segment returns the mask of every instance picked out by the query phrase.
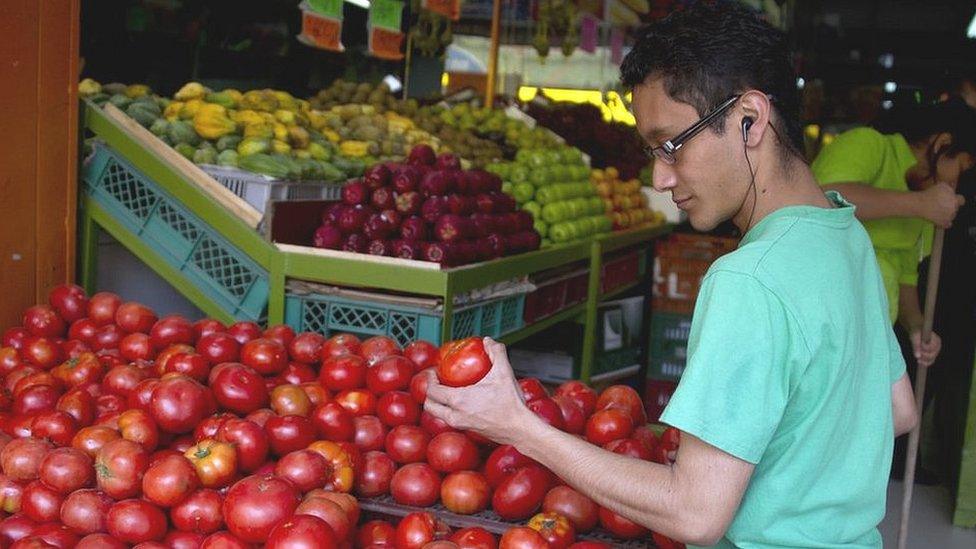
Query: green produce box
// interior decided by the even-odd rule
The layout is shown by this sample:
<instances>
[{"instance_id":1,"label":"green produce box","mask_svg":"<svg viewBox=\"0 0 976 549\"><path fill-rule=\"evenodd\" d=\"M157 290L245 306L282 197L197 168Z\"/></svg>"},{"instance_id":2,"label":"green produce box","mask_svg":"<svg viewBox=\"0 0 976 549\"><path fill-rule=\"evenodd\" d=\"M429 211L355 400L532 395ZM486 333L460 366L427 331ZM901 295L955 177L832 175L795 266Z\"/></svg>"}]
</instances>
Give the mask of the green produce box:
<instances>
[{"instance_id":1,"label":"green produce box","mask_svg":"<svg viewBox=\"0 0 976 549\"><path fill-rule=\"evenodd\" d=\"M679 379L684 370L687 356L687 345L691 323L691 315L653 312L651 318L651 330L648 377L654 379L675 381Z\"/></svg>"}]
</instances>

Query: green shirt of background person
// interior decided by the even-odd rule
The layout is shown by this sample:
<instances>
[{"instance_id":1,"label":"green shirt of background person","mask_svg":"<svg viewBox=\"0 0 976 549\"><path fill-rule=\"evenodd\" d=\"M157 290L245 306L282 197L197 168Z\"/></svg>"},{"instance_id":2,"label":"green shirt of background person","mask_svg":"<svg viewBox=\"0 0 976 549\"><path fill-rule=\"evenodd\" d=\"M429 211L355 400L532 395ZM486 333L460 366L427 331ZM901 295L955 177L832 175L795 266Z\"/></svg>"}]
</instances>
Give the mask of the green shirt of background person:
<instances>
[{"instance_id":1,"label":"green shirt of background person","mask_svg":"<svg viewBox=\"0 0 976 549\"><path fill-rule=\"evenodd\" d=\"M933 225L941 227L949 227L964 199L954 191L961 173L973 167L976 156L976 114L960 101L954 100L913 109L896 122L899 132L884 134L872 128L855 128L840 135L820 152L811 167L817 181L827 189L837 190L856 207L856 215L863 222L873 243L888 296L891 321L900 323L910 336L916 360L925 367L933 363L941 348L941 341L936 333L927 344L920 343L922 316L917 287L919 261L930 249Z\"/></svg>"}]
</instances>

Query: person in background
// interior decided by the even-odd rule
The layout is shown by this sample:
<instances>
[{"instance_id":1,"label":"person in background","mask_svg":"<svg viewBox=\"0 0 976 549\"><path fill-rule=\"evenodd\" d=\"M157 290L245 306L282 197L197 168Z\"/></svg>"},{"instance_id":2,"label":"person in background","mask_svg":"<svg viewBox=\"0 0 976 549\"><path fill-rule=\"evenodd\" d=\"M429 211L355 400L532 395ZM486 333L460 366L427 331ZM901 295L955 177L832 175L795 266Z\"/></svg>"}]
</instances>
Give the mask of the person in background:
<instances>
[{"instance_id":1,"label":"person in background","mask_svg":"<svg viewBox=\"0 0 976 549\"><path fill-rule=\"evenodd\" d=\"M668 192L696 230L707 231L731 219L744 235L738 249L713 262L702 282L693 317L685 372L661 420L681 430L681 443L673 464L659 464L617 455L548 425L525 405L503 345L484 340L492 366L485 377L469 387L449 388L430 373L425 410L456 428L473 431L502 444L510 444L607 509L666 536L697 546L768 548L881 548L882 541L876 525L883 519L894 435L910 431L917 418L903 359L889 321L884 287L868 234L854 216L854 208L836 192L823 193L803 157L796 78L784 36L738 2L698 2L643 30L621 67L623 85L632 89L636 126L656 160L652 183L658 192Z\"/></svg>"},{"instance_id":2,"label":"person in background","mask_svg":"<svg viewBox=\"0 0 976 549\"><path fill-rule=\"evenodd\" d=\"M866 127L855 128L841 134L818 154L811 166L814 176L825 189L838 191L856 207L856 215L863 223L871 238L884 281L891 321L899 323L909 335L915 359L922 368L932 365L941 350L941 339L934 332L929 342L921 342L922 315L917 287L919 262L929 252L932 238L932 224L945 228L950 226L964 200L955 190L961 174L972 168L976 157L976 114L957 99L914 109L893 123L900 131L888 134Z\"/></svg>"}]
</instances>

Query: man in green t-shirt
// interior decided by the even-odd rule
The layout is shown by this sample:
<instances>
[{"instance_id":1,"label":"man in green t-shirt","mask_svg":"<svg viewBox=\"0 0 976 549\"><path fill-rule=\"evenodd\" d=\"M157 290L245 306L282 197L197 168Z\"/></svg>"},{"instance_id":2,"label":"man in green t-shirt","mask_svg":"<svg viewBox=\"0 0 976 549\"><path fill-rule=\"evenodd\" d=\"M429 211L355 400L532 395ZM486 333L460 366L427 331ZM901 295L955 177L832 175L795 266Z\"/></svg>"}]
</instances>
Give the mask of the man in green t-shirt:
<instances>
[{"instance_id":1,"label":"man in green t-shirt","mask_svg":"<svg viewBox=\"0 0 976 549\"><path fill-rule=\"evenodd\" d=\"M916 361L924 367L933 363L941 348L941 341L936 333L928 343L921 342L922 317L917 288L918 262L930 249L933 223L941 227L949 227L964 199L953 191L961 174L972 167L976 150L976 115L959 100L916 109L903 124L906 129L901 133L883 134L871 128L855 128L840 135L820 152L811 167L817 181L827 189L837 190L857 207L856 212L871 237L885 285L891 322L898 321L910 336Z\"/></svg>"},{"instance_id":2,"label":"man in green t-shirt","mask_svg":"<svg viewBox=\"0 0 976 549\"><path fill-rule=\"evenodd\" d=\"M917 419L903 360L888 319L885 291L868 235L854 216L854 208L837 193L824 194L803 159L798 97L785 37L738 3L698 3L643 30L621 68L623 84L631 88L637 128L655 159L653 187L669 194L697 230L708 230L729 219L745 234L738 249L716 261L704 278L692 323L686 370L661 420L681 430L681 443L673 464L663 465L617 455L554 428L534 415L524 403L502 345L485 340L493 366L485 378L470 387L447 388L430 375L425 409L459 429L472 430L500 443L510 444L607 509L669 537L697 546L742 547L881 547L877 525L883 517L894 435L909 431Z\"/></svg>"}]
</instances>

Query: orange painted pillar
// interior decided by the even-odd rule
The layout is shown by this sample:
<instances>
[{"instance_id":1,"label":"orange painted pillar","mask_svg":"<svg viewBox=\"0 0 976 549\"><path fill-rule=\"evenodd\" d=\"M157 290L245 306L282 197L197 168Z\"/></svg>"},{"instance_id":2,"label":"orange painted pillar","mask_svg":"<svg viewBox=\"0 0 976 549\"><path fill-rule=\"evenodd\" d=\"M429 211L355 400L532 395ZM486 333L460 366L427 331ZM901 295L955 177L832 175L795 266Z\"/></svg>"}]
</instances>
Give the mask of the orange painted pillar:
<instances>
[{"instance_id":1,"label":"orange painted pillar","mask_svg":"<svg viewBox=\"0 0 976 549\"><path fill-rule=\"evenodd\" d=\"M77 93L79 50L80 0L5 0L0 25L0 101L4 112L3 130L0 134L0 330L19 323L22 310L33 303L45 302L49 287L75 279L76 198L78 163L78 108Z\"/></svg>"}]
</instances>

